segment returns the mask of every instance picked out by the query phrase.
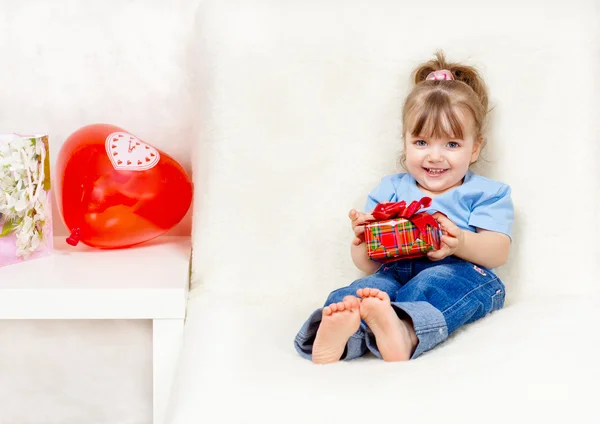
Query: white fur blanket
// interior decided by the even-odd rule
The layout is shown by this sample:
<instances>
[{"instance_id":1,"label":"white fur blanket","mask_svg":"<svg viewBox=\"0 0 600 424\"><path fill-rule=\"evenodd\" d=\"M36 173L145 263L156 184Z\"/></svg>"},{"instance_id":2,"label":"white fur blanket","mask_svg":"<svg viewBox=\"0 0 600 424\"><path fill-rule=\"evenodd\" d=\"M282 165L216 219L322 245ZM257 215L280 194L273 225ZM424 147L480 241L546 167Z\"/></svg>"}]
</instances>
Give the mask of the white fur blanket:
<instances>
[{"instance_id":1,"label":"white fur blanket","mask_svg":"<svg viewBox=\"0 0 600 424\"><path fill-rule=\"evenodd\" d=\"M598 220L593 218L600 201L600 180L597 169L600 102L597 9L593 0L547 3L531 0L485 3L476 1L368 2L332 0L317 3L273 0L246 2L230 0L204 2L198 14L195 48L198 133L194 157L196 192L194 224L193 288L183 354L170 412L170 424L200 421L231 423L266 422L399 421L474 421L475 416L492 423L534 416L539 420L582 419L594 409L588 383L600 378L598 322ZM510 263L499 271L508 288L506 309L459 332L446 343L417 361L390 365L371 357L327 367L316 367L296 355L291 340L310 312L321 305L329 292L360 276L350 261L348 209L363 207L365 196L384 174L395 172L400 144L400 112L413 66L429 58L441 47L451 59L478 66L488 83L493 109L484 163L474 170L511 185L516 209L515 233Z\"/></svg>"}]
</instances>

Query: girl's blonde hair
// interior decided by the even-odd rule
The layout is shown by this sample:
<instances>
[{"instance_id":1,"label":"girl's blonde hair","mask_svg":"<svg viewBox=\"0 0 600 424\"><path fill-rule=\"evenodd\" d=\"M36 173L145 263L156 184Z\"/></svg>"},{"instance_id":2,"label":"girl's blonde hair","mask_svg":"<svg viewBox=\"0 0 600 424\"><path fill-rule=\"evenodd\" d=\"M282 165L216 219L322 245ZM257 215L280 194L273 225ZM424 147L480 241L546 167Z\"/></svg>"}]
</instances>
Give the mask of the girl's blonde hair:
<instances>
[{"instance_id":1,"label":"girl's blonde hair","mask_svg":"<svg viewBox=\"0 0 600 424\"><path fill-rule=\"evenodd\" d=\"M412 136L434 137L463 138L465 130L461 125L460 114L470 113L474 121L475 136L482 139L482 149L486 143L483 137L485 119L488 113L488 99L487 90L483 80L475 68L457 63L447 62L443 53L438 51L435 58L420 65L413 72L414 87L404 102L402 117L403 139L409 130ZM452 73L454 80L427 80L427 76L433 71L447 70ZM403 166L406 158L403 150L400 161Z\"/></svg>"}]
</instances>

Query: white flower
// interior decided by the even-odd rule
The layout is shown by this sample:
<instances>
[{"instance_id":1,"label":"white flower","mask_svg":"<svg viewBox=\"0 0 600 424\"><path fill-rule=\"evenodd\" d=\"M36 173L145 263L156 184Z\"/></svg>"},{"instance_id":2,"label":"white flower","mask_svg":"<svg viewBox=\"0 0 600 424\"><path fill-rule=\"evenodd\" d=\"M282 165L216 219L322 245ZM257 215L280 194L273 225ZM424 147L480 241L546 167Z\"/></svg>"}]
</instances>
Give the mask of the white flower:
<instances>
[{"instance_id":1,"label":"white flower","mask_svg":"<svg viewBox=\"0 0 600 424\"><path fill-rule=\"evenodd\" d=\"M18 199L14 204L14 209L16 212L20 212L25 211L28 206L29 206L29 202L27 198L27 194L25 192L21 192Z\"/></svg>"},{"instance_id":2,"label":"white flower","mask_svg":"<svg viewBox=\"0 0 600 424\"><path fill-rule=\"evenodd\" d=\"M45 192L41 186L44 180L44 161L46 153L44 143L31 139L14 136L8 143L0 143L0 192L5 195L0 195L0 216L17 224L15 232L17 243L17 256L26 258L44 244L43 229L47 218L51 213Z\"/></svg>"}]
</instances>

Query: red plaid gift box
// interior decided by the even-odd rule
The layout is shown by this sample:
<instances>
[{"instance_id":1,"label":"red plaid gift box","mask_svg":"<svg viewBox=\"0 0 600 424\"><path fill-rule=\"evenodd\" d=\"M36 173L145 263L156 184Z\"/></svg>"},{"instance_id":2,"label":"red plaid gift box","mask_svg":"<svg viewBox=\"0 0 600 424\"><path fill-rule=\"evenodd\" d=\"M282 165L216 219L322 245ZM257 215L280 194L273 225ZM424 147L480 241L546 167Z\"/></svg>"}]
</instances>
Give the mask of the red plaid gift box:
<instances>
[{"instance_id":1,"label":"red plaid gift box","mask_svg":"<svg viewBox=\"0 0 600 424\"><path fill-rule=\"evenodd\" d=\"M407 207L404 201L377 205L372 214L376 221L365 225L365 239L370 259L385 263L405 259L424 256L430 251L440 249L441 231L438 222L429 214L425 212L416 213L422 207L428 207L431 203L431 198L425 197L418 201L414 201Z\"/></svg>"}]
</instances>

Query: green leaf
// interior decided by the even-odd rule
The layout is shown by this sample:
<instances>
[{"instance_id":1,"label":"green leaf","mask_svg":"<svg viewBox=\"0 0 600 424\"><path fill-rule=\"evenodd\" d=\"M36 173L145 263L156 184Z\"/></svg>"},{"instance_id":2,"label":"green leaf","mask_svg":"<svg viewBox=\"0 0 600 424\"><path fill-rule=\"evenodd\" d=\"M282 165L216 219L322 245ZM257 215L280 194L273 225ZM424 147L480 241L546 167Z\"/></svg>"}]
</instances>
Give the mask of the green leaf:
<instances>
[{"instance_id":1,"label":"green leaf","mask_svg":"<svg viewBox=\"0 0 600 424\"><path fill-rule=\"evenodd\" d=\"M43 147L45 148L46 152L44 164L42 164L44 168L43 167L45 177L43 183L43 189L47 191L50 190L51 186L50 163L50 153L48 140L48 136L42 137Z\"/></svg>"},{"instance_id":2,"label":"green leaf","mask_svg":"<svg viewBox=\"0 0 600 424\"><path fill-rule=\"evenodd\" d=\"M17 223L14 221L6 221L4 224L0 233L0 237L3 237L9 234L17 227Z\"/></svg>"}]
</instances>

